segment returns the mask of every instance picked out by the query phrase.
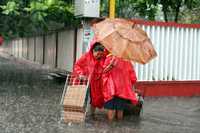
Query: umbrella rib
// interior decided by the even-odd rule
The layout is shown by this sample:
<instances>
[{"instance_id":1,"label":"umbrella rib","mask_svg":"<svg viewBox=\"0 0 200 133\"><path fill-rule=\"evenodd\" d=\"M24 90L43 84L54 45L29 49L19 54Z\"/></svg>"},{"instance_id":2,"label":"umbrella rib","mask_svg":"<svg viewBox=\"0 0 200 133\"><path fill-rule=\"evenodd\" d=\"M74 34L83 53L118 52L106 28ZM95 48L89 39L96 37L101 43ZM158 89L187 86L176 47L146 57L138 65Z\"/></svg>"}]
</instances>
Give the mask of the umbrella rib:
<instances>
[{"instance_id":1,"label":"umbrella rib","mask_svg":"<svg viewBox=\"0 0 200 133\"><path fill-rule=\"evenodd\" d=\"M124 39L126 39L137 44L145 42L147 40L149 40L149 37L148 37L145 39L141 41L133 41L126 37L125 37L122 35L117 31L116 31L119 35L121 37Z\"/></svg>"}]
</instances>

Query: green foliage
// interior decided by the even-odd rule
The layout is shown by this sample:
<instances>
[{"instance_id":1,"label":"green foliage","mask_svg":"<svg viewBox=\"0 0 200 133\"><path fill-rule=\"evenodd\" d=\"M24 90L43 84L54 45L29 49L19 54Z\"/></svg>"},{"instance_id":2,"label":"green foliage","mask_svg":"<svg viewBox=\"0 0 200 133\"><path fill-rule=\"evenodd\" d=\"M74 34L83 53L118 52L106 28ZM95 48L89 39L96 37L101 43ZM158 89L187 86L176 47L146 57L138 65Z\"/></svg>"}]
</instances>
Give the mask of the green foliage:
<instances>
[{"instance_id":1,"label":"green foliage","mask_svg":"<svg viewBox=\"0 0 200 133\"><path fill-rule=\"evenodd\" d=\"M13 14L20 15L19 10L18 12L19 8L19 4L15 3L17 2L11 1L9 2L5 5L4 6L0 6L1 9L2 7L3 11L2 13L6 15Z\"/></svg>"},{"instance_id":2,"label":"green foliage","mask_svg":"<svg viewBox=\"0 0 200 133\"><path fill-rule=\"evenodd\" d=\"M153 0L116 0L116 17L127 18L141 18L151 20L155 20L155 16L158 10L156 5ZM108 0L102 0L101 3L101 14L104 16L108 16L109 7L108 2Z\"/></svg>"},{"instance_id":3,"label":"green foliage","mask_svg":"<svg viewBox=\"0 0 200 133\"><path fill-rule=\"evenodd\" d=\"M200 0L156 0L156 3L162 5L162 9L164 16L165 21L173 21L177 22L181 19L180 16L180 12L184 12L186 10L192 10L195 6L199 6L198 1ZM182 15L181 17L183 17Z\"/></svg>"},{"instance_id":4,"label":"green foliage","mask_svg":"<svg viewBox=\"0 0 200 133\"><path fill-rule=\"evenodd\" d=\"M80 19L76 19L73 14L74 10L74 5L73 7L74 0L0 0L0 33L6 38L29 36L35 34L40 34L46 32L52 31L66 27L76 27L80 25ZM150 20L155 20L164 17L164 21L188 22L189 23L200 23L200 14L199 16L200 8L200 0L116 0L116 17L127 18L140 18ZM101 0L101 16L108 17L109 11L109 0Z\"/></svg>"},{"instance_id":5,"label":"green foliage","mask_svg":"<svg viewBox=\"0 0 200 133\"><path fill-rule=\"evenodd\" d=\"M155 20L160 17L160 18L164 17L164 21L187 22L191 23L195 22L195 23L200 21L198 19L200 15L196 13L200 6L200 0L116 0L116 15L117 17L130 18L140 18L150 20ZM101 14L104 16L108 16L109 7L108 2L110 0L101 0ZM183 18L187 17L188 19L187 20L183 19Z\"/></svg>"},{"instance_id":6,"label":"green foliage","mask_svg":"<svg viewBox=\"0 0 200 133\"><path fill-rule=\"evenodd\" d=\"M80 20L75 18L73 14L74 10L72 0L20 0L22 1L16 0L6 0L2 2L0 2L0 33L6 38L18 37L29 36L35 34L39 34L50 31L60 29L66 27L75 27L79 25L80 25Z\"/></svg>"},{"instance_id":7,"label":"green foliage","mask_svg":"<svg viewBox=\"0 0 200 133\"><path fill-rule=\"evenodd\" d=\"M186 8L183 8L184 12L180 12L179 22L194 23L200 23L200 13L199 15L200 9L200 1L198 0L193 0L192 4L191 2L190 4L190 0L188 0L189 6L188 8L184 7Z\"/></svg>"}]
</instances>

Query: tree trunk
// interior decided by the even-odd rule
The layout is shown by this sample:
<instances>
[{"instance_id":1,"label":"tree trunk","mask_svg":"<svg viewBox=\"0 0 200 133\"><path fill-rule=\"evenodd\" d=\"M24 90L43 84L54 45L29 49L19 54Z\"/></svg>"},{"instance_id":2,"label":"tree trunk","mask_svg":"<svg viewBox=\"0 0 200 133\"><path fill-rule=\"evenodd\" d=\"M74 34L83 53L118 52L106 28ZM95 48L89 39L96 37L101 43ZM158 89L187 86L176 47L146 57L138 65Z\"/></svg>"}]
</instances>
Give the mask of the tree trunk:
<instances>
[{"instance_id":1,"label":"tree trunk","mask_svg":"<svg viewBox=\"0 0 200 133\"><path fill-rule=\"evenodd\" d=\"M165 22L168 22L168 15L167 14L169 10L168 11L168 6L169 6L167 2L169 2L165 0L161 0L162 8L162 9L164 16Z\"/></svg>"},{"instance_id":2,"label":"tree trunk","mask_svg":"<svg viewBox=\"0 0 200 133\"><path fill-rule=\"evenodd\" d=\"M182 1L178 0L177 3L177 5L175 11L175 16L174 21L177 22L178 22L178 18L180 10L181 4Z\"/></svg>"},{"instance_id":3,"label":"tree trunk","mask_svg":"<svg viewBox=\"0 0 200 133\"><path fill-rule=\"evenodd\" d=\"M165 22L168 22L167 10L163 9L164 16Z\"/></svg>"}]
</instances>

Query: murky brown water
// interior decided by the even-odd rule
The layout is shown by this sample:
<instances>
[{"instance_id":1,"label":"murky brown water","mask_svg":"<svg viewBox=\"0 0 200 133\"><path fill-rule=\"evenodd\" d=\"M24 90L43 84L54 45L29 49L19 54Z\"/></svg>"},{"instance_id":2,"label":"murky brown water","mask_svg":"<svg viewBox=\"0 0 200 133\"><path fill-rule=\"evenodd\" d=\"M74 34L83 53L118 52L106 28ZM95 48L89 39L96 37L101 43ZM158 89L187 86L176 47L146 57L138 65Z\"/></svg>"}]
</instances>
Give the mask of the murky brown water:
<instances>
[{"instance_id":1,"label":"murky brown water","mask_svg":"<svg viewBox=\"0 0 200 133\"><path fill-rule=\"evenodd\" d=\"M99 111L97 114L97 120L93 120L89 115L87 118L86 123L78 125L76 124L69 125L65 124L61 121L61 109L59 104L64 83L56 83L55 81L48 79L46 75L50 70L44 70L37 66L29 65L11 61L0 57L0 133L78 133L83 132L88 133L123 133L121 132L128 133L200 133L200 97L179 98L175 97L163 98L145 98L144 109L141 117L129 117L120 122L114 122L110 124L106 121L105 114Z\"/></svg>"}]
</instances>

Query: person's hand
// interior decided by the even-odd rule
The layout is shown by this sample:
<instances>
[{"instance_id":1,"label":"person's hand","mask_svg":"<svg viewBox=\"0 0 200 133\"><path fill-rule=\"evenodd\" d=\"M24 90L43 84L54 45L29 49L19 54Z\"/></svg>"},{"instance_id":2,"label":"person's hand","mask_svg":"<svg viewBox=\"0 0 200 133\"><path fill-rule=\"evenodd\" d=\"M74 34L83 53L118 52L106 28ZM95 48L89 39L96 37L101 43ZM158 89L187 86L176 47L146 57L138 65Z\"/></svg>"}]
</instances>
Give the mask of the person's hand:
<instances>
[{"instance_id":1,"label":"person's hand","mask_svg":"<svg viewBox=\"0 0 200 133\"><path fill-rule=\"evenodd\" d=\"M103 71L105 73L111 70L116 64L116 62L114 58L113 57L109 65L107 66L106 67Z\"/></svg>"},{"instance_id":2,"label":"person's hand","mask_svg":"<svg viewBox=\"0 0 200 133\"><path fill-rule=\"evenodd\" d=\"M113 65L110 65L106 66L106 67L103 71L103 73L107 73L109 71L113 68Z\"/></svg>"}]
</instances>

